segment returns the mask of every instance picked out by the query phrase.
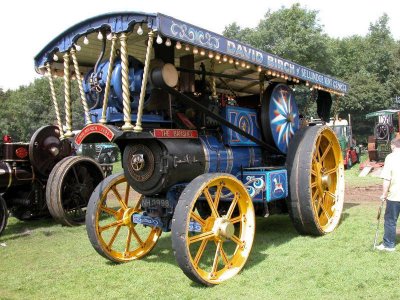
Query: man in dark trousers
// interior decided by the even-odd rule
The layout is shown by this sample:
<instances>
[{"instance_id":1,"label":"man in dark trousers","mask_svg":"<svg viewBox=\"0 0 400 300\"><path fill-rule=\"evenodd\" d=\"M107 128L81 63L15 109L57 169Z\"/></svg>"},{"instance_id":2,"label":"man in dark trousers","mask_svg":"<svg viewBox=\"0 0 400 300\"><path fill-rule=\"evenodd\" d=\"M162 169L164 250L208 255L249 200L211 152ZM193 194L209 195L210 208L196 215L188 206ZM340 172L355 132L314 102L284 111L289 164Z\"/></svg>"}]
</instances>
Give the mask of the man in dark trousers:
<instances>
[{"instance_id":1,"label":"man in dark trousers","mask_svg":"<svg viewBox=\"0 0 400 300\"><path fill-rule=\"evenodd\" d=\"M386 157L384 166L380 177L383 179L383 188L381 198L382 201L387 200L384 220L384 235L382 244L379 245L375 248L382 251L395 251L396 233L396 226L400 211L400 138L394 138L391 142L392 153Z\"/></svg>"}]
</instances>

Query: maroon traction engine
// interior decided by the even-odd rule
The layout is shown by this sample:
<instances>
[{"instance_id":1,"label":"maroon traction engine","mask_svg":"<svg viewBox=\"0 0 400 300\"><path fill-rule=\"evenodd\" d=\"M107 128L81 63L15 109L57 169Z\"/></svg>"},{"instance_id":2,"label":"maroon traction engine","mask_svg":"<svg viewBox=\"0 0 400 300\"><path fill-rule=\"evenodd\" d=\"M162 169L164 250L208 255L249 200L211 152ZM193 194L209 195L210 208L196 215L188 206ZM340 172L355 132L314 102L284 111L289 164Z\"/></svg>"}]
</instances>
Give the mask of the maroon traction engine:
<instances>
[{"instance_id":1,"label":"maroon traction engine","mask_svg":"<svg viewBox=\"0 0 400 300\"><path fill-rule=\"evenodd\" d=\"M90 196L95 187L104 177L101 167L92 158L73 156L72 140L60 137L60 132L57 126L50 125L39 128L33 135L29 143L12 142L10 136L5 136L0 144L0 194L0 235L6 226L9 212L18 219L26 221L43 217L51 216L60 223L67 226L71 226L84 223L87 204Z\"/></svg>"}]
</instances>

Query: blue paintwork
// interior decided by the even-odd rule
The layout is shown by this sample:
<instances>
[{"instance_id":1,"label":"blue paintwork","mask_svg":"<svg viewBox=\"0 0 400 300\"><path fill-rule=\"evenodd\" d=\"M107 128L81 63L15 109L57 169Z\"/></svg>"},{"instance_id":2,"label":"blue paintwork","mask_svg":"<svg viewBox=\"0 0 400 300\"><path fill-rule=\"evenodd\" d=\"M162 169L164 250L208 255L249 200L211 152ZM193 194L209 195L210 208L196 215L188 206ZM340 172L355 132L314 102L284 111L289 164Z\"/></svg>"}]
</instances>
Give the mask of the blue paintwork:
<instances>
[{"instance_id":1,"label":"blue paintwork","mask_svg":"<svg viewBox=\"0 0 400 300\"><path fill-rule=\"evenodd\" d=\"M288 194L288 190L287 173L286 169L274 170L264 170L247 170L243 171L243 178L241 173L236 174L237 177L242 180L246 187L253 202L269 202L277 200L286 198Z\"/></svg>"},{"instance_id":2,"label":"blue paintwork","mask_svg":"<svg viewBox=\"0 0 400 300\"><path fill-rule=\"evenodd\" d=\"M221 54L225 54L249 63L257 65L308 81L339 92L348 93L349 87L347 84L331 77L277 56L260 50L232 39L228 39L218 34L203 29L162 14L152 14L132 12L121 12L102 15L85 20L67 30L57 37L38 53L35 58L35 68L39 73L39 68L44 66L47 62L51 62L53 54L58 51L63 52L71 48L78 38L101 28L107 28L113 32L130 32L136 23L147 24L148 27L158 31L164 36L186 43L206 49L216 51Z\"/></svg>"},{"instance_id":3,"label":"blue paintwork","mask_svg":"<svg viewBox=\"0 0 400 300\"><path fill-rule=\"evenodd\" d=\"M285 154L287 154L289 142L292 137L299 128L299 113L294 94L292 90L286 85L280 84L273 88L269 105L269 116L271 131L275 144L280 151Z\"/></svg>"},{"instance_id":4,"label":"blue paintwork","mask_svg":"<svg viewBox=\"0 0 400 300\"><path fill-rule=\"evenodd\" d=\"M53 53L58 52L64 52L70 49L80 36L84 36L101 28L107 28L115 33L126 32L130 31L135 24L140 23L146 25L154 30L158 28L158 23L157 14L138 12L119 12L113 13L104 14L87 19L73 26L62 33L55 38L38 53L35 57L35 68L44 66L46 62L51 62Z\"/></svg>"},{"instance_id":5,"label":"blue paintwork","mask_svg":"<svg viewBox=\"0 0 400 300\"><path fill-rule=\"evenodd\" d=\"M214 136L199 136L205 150L206 164L205 173L223 172L224 173L235 174L243 168L260 166L261 164L262 152L260 147L231 147L221 142Z\"/></svg>"},{"instance_id":6,"label":"blue paintwork","mask_svg":"<svg viewBox=\"0 0 400 300\"><path fill-rule=\"evenodd\" d=\"M257 138L261 139L260 135L260 131L257 118L257 110L255 109L246 108L234 106L226 106L222 111L222 116L231 123ZM227 127L223 126L223 137L224 143L233 146L256 146L257 144Z\"/></svg>"},{"instance_id":7,"label":"blue paintwork","mask_svg":"<svg viewBox=\"0 0 400 300\"><path fill-rule=\"evenodd\" d=\"M94 73L94 69L90 70L85 76L83 83L83 86L89 105L94 105L96 97L99 97L98 108L102 107L104 97L104 93L109 65L109 61L107 60L99 64L96 75ZM143 75L143 65L140 61L129 55L129 73L131 108L134 111L138 106ZM115 62L111 77L111 82L108 106L115 107L121 112L123 111L123 99L121 65L121 59L117 58ZM102 90L102 91L98 93L92 90L92 86L90 83L90 78L94 75L98 79L98 83ZM149 94L150 90L145 91Z\"/></svg>"},{"instance_id":8,"label":"blue paintwork","mask_svg":"<svg viewBox=\"0 0 400 300\"><path fill-rule=\"evenodd\" d=\"M156 217L152 217L142 214L134 213L136 214L132 214L131 219L132 223L137 224L141 224L145 226L147 226L163 228L163 224L160 218Z\"/></svg>"},{"instance_id":9,"label":"blue paintwork","mask_svg":"<svg viewBox=\"0 0 400 300\"><path fill-rule=\"evenodd\" d=\"M248 45L223 37L223 36L192 25L162 14L158 14L159 24L159 30L163 35L171 38L177 40L234 57L244 61L277 71L320 85L324 87L333 89L339 92L347 93L349 88L347 84L331 77L302 66L288 60L283 59L277 56L257 49Z\"/></svg>"},{"instance_id":10,"label":"blue paintwork","mask_svg":"<svg viewBox=\"0 0 400 300\"><path fill-rule=\"evenodd\" d=\"M189 224L189 230L187 231L191 232L195 232L200 233L202 232L202 227L198 222L194 221L190 221Z\"/></svg>"},{"instance_id":11,"label":"blue paintwork","mask_svg":"<svg viewBox=\"0 0 400 300\"><path fill-rule=\"evenodd\" d=\"M107 123L114 123L123 122L123 114L120 112L114 107L107 107L106 114L106 119ZM169 119L165 119L163 115L159 114L144 114L142 117L142 123L163 123L163 124L173 122ZM102 113L102 109L100 108L98 109L90 110L91 120L94 123L99 123L101 118ZM135 114L131 114L131 122L135 122L137 118L137 114L133 113Z\"/></svg>"}]
</instances>

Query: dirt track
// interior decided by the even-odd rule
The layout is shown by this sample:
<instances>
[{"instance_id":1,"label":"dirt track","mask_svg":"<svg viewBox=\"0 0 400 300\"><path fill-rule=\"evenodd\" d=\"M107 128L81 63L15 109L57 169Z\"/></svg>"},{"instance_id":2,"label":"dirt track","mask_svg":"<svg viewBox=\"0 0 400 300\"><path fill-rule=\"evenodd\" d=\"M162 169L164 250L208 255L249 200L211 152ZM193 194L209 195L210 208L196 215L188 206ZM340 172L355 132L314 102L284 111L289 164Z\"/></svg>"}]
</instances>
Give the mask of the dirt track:
<instances>
[{"instance_id":1,"label":"dirt track","mask_svg":"<svg viewBox=\"0 0 400 300\"><path fill-rule=\"evenodd\" d=\"M381 185L371 185L373 186L359 187L346 187L345 192L345 203L354 203L371 202L375 202L379 200L379 196L381 195L381 191L382 189Z\"/></svg>"}]
</instances>

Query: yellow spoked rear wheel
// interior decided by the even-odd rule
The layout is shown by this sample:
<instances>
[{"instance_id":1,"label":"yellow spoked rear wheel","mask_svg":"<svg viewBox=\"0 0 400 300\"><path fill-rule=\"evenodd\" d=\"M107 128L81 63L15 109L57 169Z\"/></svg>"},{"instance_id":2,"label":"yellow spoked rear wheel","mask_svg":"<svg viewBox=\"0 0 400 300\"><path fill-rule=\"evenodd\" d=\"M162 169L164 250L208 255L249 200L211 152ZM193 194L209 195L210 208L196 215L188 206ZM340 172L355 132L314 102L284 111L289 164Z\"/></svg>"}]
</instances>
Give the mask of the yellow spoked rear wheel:
<instances>
[{"instance_id":1,"label":"yellow spoked rear wheel","mask_svg":"<svg viewBox=\"0 0 400 300\"><path fill-rule=\"evenodd\" d=\"M146 226L130 222L133 214L141 212L141 203L142 197L134 191L127 182L123 174L115 174L107 178L99 184L93 193L89 201L88 209L86 219L86 227L89 238L93 246L98 253L109 260L116 262L125 262L141 258L150 252L157 242L161 234L161 229L156 227Z\"/></svg>"},{"instance_id":2,"label":"yellow spoked rear wheel","mask_svg":"<svg viewBox=\"0 0 400 300\"><path fill-rule=\"evenodd\" d=\"M241 270L246 262L251 250L254 238L255 226L255 217L253 205L245 187L236 177L228 174L216 173L201 175L192 181L181 194L174 215L172 223L172 241L176 259L183 272L193 281L206 285L215 285L233 277ZM198 212L201 207L201 213Z\"/></svg>"},{"instance_id":3,"label":"yellow spoked rear wheel","mask_svg":"<svg viewBox=\"0 0 400 300\"><path fill-rule=\"evenodd\" d=\"M338 139L332 130L325 126L316 126L303 129L297 133L289 147L289 152L287 161L290 180L290 191L289 210L294 224L299 233L318 235L322 235L331 232L337 227L342 213L344 198L344 167L342 154Z\"/></svg>"}]
</instances>

